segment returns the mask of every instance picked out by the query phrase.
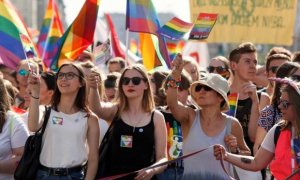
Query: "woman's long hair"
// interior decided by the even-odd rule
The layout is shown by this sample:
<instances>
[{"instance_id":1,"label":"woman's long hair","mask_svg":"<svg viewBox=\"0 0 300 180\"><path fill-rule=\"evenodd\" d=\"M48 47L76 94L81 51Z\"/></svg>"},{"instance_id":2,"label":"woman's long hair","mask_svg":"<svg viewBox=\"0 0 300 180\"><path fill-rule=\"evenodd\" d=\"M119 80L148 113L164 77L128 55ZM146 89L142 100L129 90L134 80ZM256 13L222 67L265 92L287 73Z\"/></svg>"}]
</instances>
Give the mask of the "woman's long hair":
<instances>
[{"instance_id":1,"label":"woman's long hair","mask_svg":"<svg viewBox=\"0 0 300 180\"><path fill-rule=\"evenodd\" d=\"M6 114L8 110L9 110L11 105L10 103L10 99L7 91L4 84L4 79L0 78L0 133L2 133L3 127L5 123L6 119Z\"/></svg>"},{"instance_id":2,"label":"woman's long hair","mask_svg":"<svg viewBox=\"0 0 300 180\"><path fill-rule=\"evenodd\" d=\"M123 72L120 78L118 85L118 90L116 98L116 102L119 108L118 111L117 116L121 117L120 116L120 114L125 110L127 110L129 105L128 100L124 92L122 87L122 83L124 76L125 72L129 70L135 70L139 72L145 80L145 82L148 86L148 88L144 90L142 101L142 109L147 112L151 112L155 107L155 105L153 95L150 86L149 79L147 75L146 68L145 70L144 66L138 64L130 67L127 67Z\"/></svg>"},{"instance_id":3,"label":"woman's long hair","mask_svg":"<svg viewBox=\"0 0 300 180\"><path fill-rule=\"evenodd\" d=\"M70 66L74 67L77 71L79 75L79 80L82 86L80 87L76 96L75 102L74 105L81 110L85 111L89 116L90 112L90 111L87 105L87 101L86 100L87 96L86 91L87 93L86 86L86 80L85 80L83 71L81 67L75 64L67 63L61 66L56 74L56 84L57 82L58 75L61 69L66 66ZM56 90L55 88L54 92L51 103L53 108L57 111L58 111L58 104L60 103L61 93L56 85Z\"/></svg>"}]
</instances>

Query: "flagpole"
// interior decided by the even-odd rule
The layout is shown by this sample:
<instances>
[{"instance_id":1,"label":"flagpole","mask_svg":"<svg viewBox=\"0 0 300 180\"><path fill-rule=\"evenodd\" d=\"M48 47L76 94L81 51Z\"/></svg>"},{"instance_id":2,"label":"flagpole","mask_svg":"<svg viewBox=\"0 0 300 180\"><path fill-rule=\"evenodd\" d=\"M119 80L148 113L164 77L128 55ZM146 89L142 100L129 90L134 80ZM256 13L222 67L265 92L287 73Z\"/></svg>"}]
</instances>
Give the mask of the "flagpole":
<instances>
[{"instance_id":1,"label":"flagpole","mask_svg":"<svg viewBox=\"0 0 300 180\"><path fill-rule=\"evenodd\" d=\"M23 50L26 60L29 70L31 71L30 63L29 62L25 48L24 44L23 43L21 35L23 34L19 33L19 38L20 38L23 49Z\"/></svg>"},{"instance_id":2,"label":"flagpole","mask_svg":"<svg viewBox=\"0 0 300 180\"><path fill-rule=\"evenodd\" d=\"M129 49L129 28L127 28L126 31L126 48L125 49L126 53L125 58L128 66L129 64L130 66L128 55L129 57L128 53Z\"/></svg>"}]
</instances>

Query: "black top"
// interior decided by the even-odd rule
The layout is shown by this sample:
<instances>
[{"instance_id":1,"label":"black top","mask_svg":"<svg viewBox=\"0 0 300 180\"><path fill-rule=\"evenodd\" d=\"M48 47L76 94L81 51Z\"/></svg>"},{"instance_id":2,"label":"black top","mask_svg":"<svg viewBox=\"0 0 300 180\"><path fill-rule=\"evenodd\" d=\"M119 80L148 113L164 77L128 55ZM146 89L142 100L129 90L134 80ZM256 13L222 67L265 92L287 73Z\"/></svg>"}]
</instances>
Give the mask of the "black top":
<instances>
[{"instance_id":1,"label":"black top","mask_svg":"<svg viewBox=\"0 0 300 180\"><path fill-rule=\"evenodd\" d=\"M150 123L142 127L134 127L127 124L120 118L116 120L113 128L111 141L109 144L107 162L107 169L106 176L116 175L118 174L132 172L149 166L155 163L155 145L154 132L153 111L151 118ZM136 176L134 175L121 179L132 179Z\"/></svg>"}]
</instances>

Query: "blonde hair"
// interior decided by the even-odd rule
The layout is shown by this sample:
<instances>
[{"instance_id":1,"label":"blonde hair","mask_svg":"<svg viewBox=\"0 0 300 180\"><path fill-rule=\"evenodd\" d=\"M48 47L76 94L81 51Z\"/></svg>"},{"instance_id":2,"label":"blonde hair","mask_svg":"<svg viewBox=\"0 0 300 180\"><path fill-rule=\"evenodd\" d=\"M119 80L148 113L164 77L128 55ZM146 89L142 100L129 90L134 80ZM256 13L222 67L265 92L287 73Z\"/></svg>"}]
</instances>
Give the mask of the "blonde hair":
<instances>
[{"instance_id":1,"label":"blonde hair","mask_svg":"<svg viewBox=\"0 0 300 180\"><path fill-rule=\"evenodd\" d=\"M145 82L148 86L148 88L144 90L142 101L142 109L147 112L151 112L155 108L154 97L153 99L152 89L151 91L149 80L146 69L145 70L144 66L138 64L133 66L125 68L125 69L121 75L120 79L119 79L117 96L116 97L116 104L117 104L119 108L118 109L117 116L121 117L120 116L120 115L123 111L128 109L129 105L128 100L123 90L122 85L122 81L127 70L135 70L139 72L145 80Z\"/></svg>"}]
</instances>

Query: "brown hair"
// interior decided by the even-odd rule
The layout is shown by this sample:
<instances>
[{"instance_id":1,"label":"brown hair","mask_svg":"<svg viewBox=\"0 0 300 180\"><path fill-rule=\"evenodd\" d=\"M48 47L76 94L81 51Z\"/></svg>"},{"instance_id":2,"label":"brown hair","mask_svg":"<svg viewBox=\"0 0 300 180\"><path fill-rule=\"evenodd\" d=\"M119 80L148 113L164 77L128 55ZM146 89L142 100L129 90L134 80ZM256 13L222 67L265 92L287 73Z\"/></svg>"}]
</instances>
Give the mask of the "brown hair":
<instances>
[{"instance_id":1,"label":"brown hair","mask_svg":"<svg viewBox=\"0 0 300 180\"><path fill-rule=\"evenodd\" d=\"M117 116L121 116L120 115L123 111L128 109L129 103L128 105L128 100L123 90L122 85L122 81L127 70L135 70L139 72L145 80L145 82L148 86L148 88L144 91L142 101L142 106L143 110L147 112L151 112L155 107L155 105L153 95L150 86L149 80L145 67L141 65L137 64L130 67L125 68L125 69L121 75L118 85L118 90L116 98L116 102L119 108L117 114Z\"/></svg>"},{"instance_id":2,"label":"brown hair","mask_svg":"<svg viewBox=\"0 0 300 180\"><path fill-rule=\"evenodd\" d=\"M300 96L297 92L293 87L289 85L284 85L281 90L282 92L286 92L288 95L289 100L294 107L296 114L296 118L295 120L297 128L297 132L295 132L298 137L300 134L300 110L299 112L300 106ZM280 125L281 125L282 130L287 129L291 127L291 122L289 121L283 120L285 121L282 121ZM300 84L298 81L297 86L299 88L300 88Z\"/></svg>"},{"instance_id":3,"label":"brown hair","mask_svg":"<svg viewBox=\"0 0 300 180\"><path fill-rule=\"evenodd\" d=\"M9 110L11 105L10 103L9 96L4 84L4 79L0 78L0 100L1 98L0 105L0 133L2 133L3 127L5 123L6 119L6 114L8 110Z\"/></svg>"},{"instance_id":4,"label":"brown hair","mask_svg":"<svg viewBox=\"0 0 300 180\"><path fill-rule=\"evenodd\" d=\"M80 87L76 96L75 102L74 105L81 110L83 110L87 113L88 117L90 115L90 111L87 105L87 101L86 100L87 96L86 85L86 81L84 77L84 74L82 69L79 65L71 63L66 63L61 66L56 74L56 83L57 81L58 75L62 68L66 66L71 66L75 68L78 71L79 75L79 80L82 86ZM58 111L58 109L57 107L60 102L61 94L58 87L54 90L54 92L51 103L53 108L57 111Z\"/></svg>"},{"instance_id":5,"label":"brown hair","mask_svg":"<svg viewBox=\"0 0 300 180\"><path fill-rule=\"evenodd\" d=\"M269 52L267 54L265 58L266 59L270 56L274 55L275 54L282 54L288 56L290 58L292 57L292 53L288 50L282 47L275 47L271 48Z\"/></svg>"},{"instance_id":6,"label":"brown hair","mask_svg":"<svg viewBox=\"0 0 300 180\"><path fill-rule=\"evenodd\" d=\"M249 42L245 42L245 43L240 44L238 47L230 52L229 59L230 62L234 62L238 63L240 59L242 54L253 53L257 52L256 51L255 45L253 43Z\"/></svg>"},{"instance_id":7,"label":"brown hair","mask_svg":"<svg viewBox=\"0 0 300 180\"><path fill-rule=\"evenodd\" d=\"M290 57L284 54L275 54L268 56L266 60L266 71L269 71L269 67L272 61L277 60L282 60L291 61Z\"/></svg>"}]
</instances>

